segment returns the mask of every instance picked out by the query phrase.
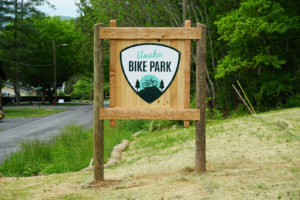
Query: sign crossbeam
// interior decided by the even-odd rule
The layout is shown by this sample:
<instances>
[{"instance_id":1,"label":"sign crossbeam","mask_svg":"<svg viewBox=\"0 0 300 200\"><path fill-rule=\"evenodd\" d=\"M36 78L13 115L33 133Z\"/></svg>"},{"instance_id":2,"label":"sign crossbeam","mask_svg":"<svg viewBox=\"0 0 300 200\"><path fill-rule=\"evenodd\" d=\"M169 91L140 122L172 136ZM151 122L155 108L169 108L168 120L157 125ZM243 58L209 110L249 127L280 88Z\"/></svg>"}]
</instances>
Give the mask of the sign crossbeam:
<instances>
[{"instance_id":1,"label":"sign crossbeam","mask_svg":"<svg viewBox=\"0 0 300 200\"><path fill-rule=\"evenodd\" d=\"M111 119L118 120L116 119L123 120L200 120L200 109L155 109L135 108L101 108L99 111L99 120Z\"/></svg>"},{"instance_id":2,"label":"sign crossbeam","mask_svg":"<svg viewBox=\"0 0 300 200\"><path fill-rule=\"evenodd\" d=\"M140 27L134 28L112 27L100 27L99 34L99 38L102 39L190 39L201 39L201 28L138 28Z\"/></svg>"}]
</instances>

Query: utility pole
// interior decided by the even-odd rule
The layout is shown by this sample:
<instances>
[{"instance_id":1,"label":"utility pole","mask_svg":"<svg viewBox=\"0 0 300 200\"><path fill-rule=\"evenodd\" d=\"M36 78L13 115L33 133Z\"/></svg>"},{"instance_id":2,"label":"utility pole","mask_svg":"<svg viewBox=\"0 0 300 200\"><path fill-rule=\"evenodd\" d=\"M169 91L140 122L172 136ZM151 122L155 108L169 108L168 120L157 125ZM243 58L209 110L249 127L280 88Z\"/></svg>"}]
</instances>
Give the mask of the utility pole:
<instances>
[{"instance_id":1,"label":"utility pole","mask_svg":"<svg viewBox=\"0 0 300 200\"><path fill-rule=\"evenodd\" d=\"M69 44L61 44L55 47L55 42L53 39L53 47L54 63L54 74L55 90L55 105L57 105L57 88L56 73L56 48L60 46L66 46Z\"/></svg>"},{"instance_id":2,"label":"utility pole","mask_svg":"<svg viewBox=\"0 0 300 200\"><path fill-rule=\"evenodd\" d=\"M57 91L56 88L57 90L56 85L56 62L55 47L55 43L53 39L53 48L54 62L54 77L55 91L55 105L57 105ZM50 101L49 103L51 103Z\"/></svg>"},{"instance_id":3,"label":"utility pole","mask_svg":"<svg viewBox=\"0 0 300 200\"><path fill-rule=\"evenodd\" d=\"M183 27L185 27L186 15L186 0L183 0L182 6L183 12Z\"/></svg>"}]
</instances>

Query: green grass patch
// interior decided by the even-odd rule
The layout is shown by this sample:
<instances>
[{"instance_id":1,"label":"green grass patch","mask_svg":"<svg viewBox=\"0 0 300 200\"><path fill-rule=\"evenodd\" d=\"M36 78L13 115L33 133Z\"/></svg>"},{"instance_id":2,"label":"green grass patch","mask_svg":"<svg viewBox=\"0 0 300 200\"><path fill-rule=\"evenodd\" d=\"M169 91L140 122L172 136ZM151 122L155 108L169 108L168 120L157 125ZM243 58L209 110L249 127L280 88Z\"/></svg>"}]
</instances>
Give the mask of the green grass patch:
<instances>
[{"instance_id":1,"label":"green grass patch","mask_svg":"<svg viewBox=\"0 0 300 200\"><path fill-rule=\"evenodd\" d=\"M42 140L37 138L32 140L24 140L20 142L20 150L6 157L6 159L0 166L0 174L8 177L11 176L29 176L36 175L41 172L47 174L73 172L78 171L88 166L90 161L93 156L93 129L87 130L82 126L78 124L72 123L60 129L58 133L52 136L51 140ZM109 127L109 121L105 119L104 126L104 158L105 160L109 158L112 150L115 145L121 143L123 139L129 139L133 132L140 130L141 121L117 121L117 127Z\"/></svg>"},{"instance_id":2,"label":"green grass patch","mask_svg":"<svg viewBox=\"0 0 300 200\"><path fill-rule=\"evenodd\" d=\"M80 106L87 105L89 104L84 104L68 103L59 103L55 106ZM39 106L39 103L21 103L20 106ZM53 104L51 103L47 103L44 105L40 104L40 106L53 106ZM17 106L17 104L16 104L8 104L4 106L11 107Z\"/></svg>"},{"instance_id":3,"label":"green grass patch","mask_svg":"<svg viewBox=\"0 0 300 200\"><path fill-rule=\"evenodd\" d=\"M25 118L38 117L42 117L50 115L59 112L67 110L65 109L33 109L24 108L20 109L6 109L2 111L5 113L5 118Z\"/></svg>"}]
</instances>

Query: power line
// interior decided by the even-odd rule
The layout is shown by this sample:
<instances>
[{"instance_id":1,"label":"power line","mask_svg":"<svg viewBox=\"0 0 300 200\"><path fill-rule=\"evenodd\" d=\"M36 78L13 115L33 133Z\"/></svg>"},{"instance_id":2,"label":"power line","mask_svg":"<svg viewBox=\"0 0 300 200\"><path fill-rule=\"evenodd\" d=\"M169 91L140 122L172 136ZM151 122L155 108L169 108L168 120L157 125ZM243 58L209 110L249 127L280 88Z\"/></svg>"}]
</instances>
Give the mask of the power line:
<instances>
[{"instance_id":1,"label":"power line","mask_svg":"<svg viewBox=\"0 0 300 200\"><path fill-rule=\"evenodd\" d=\"M54 62L52 61L40 60L38 59L25 56L21 55L18 53L13 52L5 49L1 49L11 53L19 55L26 58L33 59L38 61L49 62Z\"/></svg>"},{"instance_id":2,"label":"power line","mask_svg":"<svg viewBox=\"0 0 300 200\"><path fill-rule=\"evenodd\" d=\"M55 63L44 65L32 65L28 64L20 63L13 61L2 58L0 58L2 60L17 64L27 66L49 66L54 64Z\"/></svg>"}]
</instances>

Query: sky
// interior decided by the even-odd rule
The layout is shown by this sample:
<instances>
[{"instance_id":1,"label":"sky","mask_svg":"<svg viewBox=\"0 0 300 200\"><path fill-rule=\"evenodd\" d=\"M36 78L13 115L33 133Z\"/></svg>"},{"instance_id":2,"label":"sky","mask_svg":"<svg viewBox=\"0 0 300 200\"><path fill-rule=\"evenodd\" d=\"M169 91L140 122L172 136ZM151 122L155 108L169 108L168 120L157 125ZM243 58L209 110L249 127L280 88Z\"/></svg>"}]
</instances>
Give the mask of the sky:
<instances>
[{"instance_id":1,"label":"sky","mask_svg":"<svg viewBox=\"0 0 300 200\"><path fill-rule=\"evenodd\" d=\"M77 5L76 7L75 2L78 2L78 0L49 0L50 3L54 5L55 5L56 9L49 8L49 6L45 6L39 7L39 11L40 10L46 13L46 15L51 16L59 16L57 15L64 16L77 17L78 15L76 9L77 11Z\"/></svg>"}]
</instances>

